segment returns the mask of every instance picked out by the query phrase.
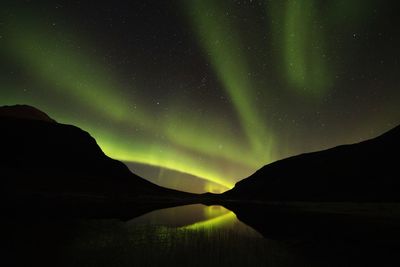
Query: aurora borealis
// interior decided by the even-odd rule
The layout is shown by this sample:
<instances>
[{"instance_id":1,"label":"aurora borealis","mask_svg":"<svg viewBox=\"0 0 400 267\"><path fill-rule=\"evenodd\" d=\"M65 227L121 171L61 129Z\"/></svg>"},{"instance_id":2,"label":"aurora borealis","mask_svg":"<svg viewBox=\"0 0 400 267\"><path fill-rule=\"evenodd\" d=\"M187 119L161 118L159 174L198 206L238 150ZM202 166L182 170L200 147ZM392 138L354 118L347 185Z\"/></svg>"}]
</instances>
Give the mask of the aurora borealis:
<instances>
[{"instance_id":1,"label":"aurora borealis","mask_svg":"<svg viewBox=\"0 0 400 267\"><path fill-rule=\"evenodd\" d=\"M318 150L345 143L352 143L373 137L400 123L400 52L400 22L395 7L397 1L361 0L339 1L295 0L246 0L228 1L200 0L108 2L73 1L2 1L0 12L0 105L27 104L37 107L59 122L75 125L89 132L107 155L123 161L136 173L163 186L194 192L223 192L265 164L291 155Z\"/></svg>"}]
</instances>

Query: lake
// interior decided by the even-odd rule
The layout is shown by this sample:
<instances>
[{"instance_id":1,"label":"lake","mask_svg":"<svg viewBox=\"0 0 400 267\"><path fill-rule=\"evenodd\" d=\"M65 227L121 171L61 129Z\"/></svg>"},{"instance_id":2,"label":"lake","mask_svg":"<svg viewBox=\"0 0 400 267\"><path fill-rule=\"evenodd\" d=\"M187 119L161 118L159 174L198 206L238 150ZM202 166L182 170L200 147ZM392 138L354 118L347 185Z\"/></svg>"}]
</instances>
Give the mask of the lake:
<instances>
[{"instance_id":1,"label":"lake","mask_svg":"<svg viewBox=\"0 0 400 267\"><path fill-rule=\"evenodd\" d=\"M7 227L11 230L7 233L13 253L5 258L13 264L22 262L29 265L76 266L363 266L375 263L379 266L397 266L399 250L397 243L382 243L373 241L315 240L292 239L288 238L276 239L267 238L238 219L235 213L219 205L210 205L195 204L157 210L129 220L101 220L97 219L83 220L43 220L10 221ZM268 220L268 217L260 215L260 220Z\"/></svg>"}]
</instances>

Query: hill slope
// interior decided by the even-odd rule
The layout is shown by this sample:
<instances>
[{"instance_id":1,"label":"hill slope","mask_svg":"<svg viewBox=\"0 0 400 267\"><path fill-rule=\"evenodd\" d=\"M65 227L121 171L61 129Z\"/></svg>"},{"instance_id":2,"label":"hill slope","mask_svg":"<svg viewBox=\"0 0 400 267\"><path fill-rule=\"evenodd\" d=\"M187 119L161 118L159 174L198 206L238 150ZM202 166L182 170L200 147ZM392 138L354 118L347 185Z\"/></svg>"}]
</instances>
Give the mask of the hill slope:
<instances>
[{"instance_id":1,"label":"hill slope","mask_svg":"<svg viewBox=\"0 0 400 267\"><path fill-rule=\"evenodd\" d=\"M400 148L400 125L378 137L356 144L339 146L327 150L299 155L278 161L263 167L249 177L237 183L233 189L224 193L224 197L236 199L255 200L274 200L283 201L287 200L312 201L396 201L400 200L399 152Z\"/></svg>"},{"instance_id":2,"label":"hill slope","mask_svg":"<svg viewBox=\"0 0 400 267\"><path fill-rule=\"evenodd\" d=\"M0 160L0 167L2 187L2 197L12 202L16 200L26 199L28 201L46 198L47 203L50 195L53 201L59 197L70 198L85 196L86 200L92 197L104 199L137 201L162 197L186 197L191 194L168 189L158 186L130 172L124 164L105 155L92 137L86 132L74 126L57 123L44 113L32 107L19 105L13 106L0 107L0 145L1 149Z\"/></svg>"}]
</instances>

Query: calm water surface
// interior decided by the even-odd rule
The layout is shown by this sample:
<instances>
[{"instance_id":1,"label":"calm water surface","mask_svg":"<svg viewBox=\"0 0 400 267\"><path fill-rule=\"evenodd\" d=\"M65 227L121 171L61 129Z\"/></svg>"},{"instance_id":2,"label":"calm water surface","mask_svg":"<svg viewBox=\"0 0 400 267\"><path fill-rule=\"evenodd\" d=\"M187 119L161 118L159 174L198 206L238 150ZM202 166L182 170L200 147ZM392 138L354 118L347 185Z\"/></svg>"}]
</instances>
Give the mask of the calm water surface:
<instances>
[{"instance_id":1,"label":"calm water surface","mask_svg":"<svg viewBox=\"0 0 400 267\"><path fill-rule=\"evenodd\" d=\"M77 227L79 234L72 238L67 251L73 251L74 257L69 259L68 265L98 266L103 264L107 266L113 265L118 266L258 266L265 263L268 248L266 240L257 232L250 227L239 221L233 212L221 206L208 206L197 204L164 209L154 211L128 221L108 220L95 220L81 222Z\"/></svg>"},{"instance_id":2,"label":"calm water surface","mask_svg":"<svg viewBox=\"0 0 400 267\"><path fill-rule=\"evenodd\" d=\"M250 227L238 220L235 214L231 211L219 205L208 206L200 204L194 204L192 205L188 205L158 210L151 212L126 222L126 226L134 228L139 226L149 225L173 229L177 231L188 232L192 231L207 232L214 234L218 231L227 232L234 231L237 235L256 238L262 238L261 235Z\"/></svg>"},{"instance_id":3,"label":"calm water surface","mask_svg":"<svg viewBox=\"0 0 400 267\"><path fill-rule=\"evenodd\" d=\"M348 242L336 241L320 242L297 240L275 240L266 238L250 227L239 220L233 212L221 206L208 206L197 204L154 211L127 221L118 220L26 221L13 222L9 225L11 238L18 255L9 255L12 261L22 260L30 266L42 265L57 266L372 266L398 266L400 251L398 244L379 244L372 242ZM260 214L260 220L269 220L264 214Z\"/></svg>"}]
</instances>

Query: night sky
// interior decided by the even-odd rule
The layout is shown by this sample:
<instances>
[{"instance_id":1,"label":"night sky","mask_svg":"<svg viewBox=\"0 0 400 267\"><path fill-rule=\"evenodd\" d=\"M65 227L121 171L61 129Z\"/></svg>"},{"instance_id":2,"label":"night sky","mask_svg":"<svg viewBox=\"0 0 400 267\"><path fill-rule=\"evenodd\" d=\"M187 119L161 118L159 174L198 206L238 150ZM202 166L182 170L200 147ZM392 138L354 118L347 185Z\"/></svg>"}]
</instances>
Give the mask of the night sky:
<instances>
[{"instance_id":1,"label":"night sky","mask_svg":"<svg viewBox=\"0 0 400 267\"><path fill-rule=\"evenodd\" d=\"M370 0L346 0L324 1L308 0L244 1L189 0L173 1L34 1L3 1L0 10L0 105L29 104L41 109L59 122L75 125L89 132L108 156L124 161L135 173L161 185L193 192L222 192L266 164L288 156L322 149L345 143L358 142L378 135L400 123L400 18L395 1Z\"/></svg>"}]
</instances>

